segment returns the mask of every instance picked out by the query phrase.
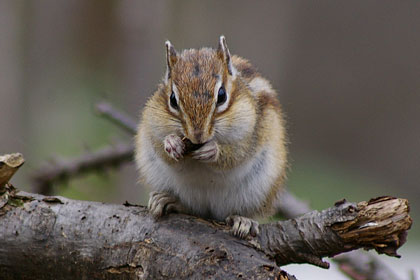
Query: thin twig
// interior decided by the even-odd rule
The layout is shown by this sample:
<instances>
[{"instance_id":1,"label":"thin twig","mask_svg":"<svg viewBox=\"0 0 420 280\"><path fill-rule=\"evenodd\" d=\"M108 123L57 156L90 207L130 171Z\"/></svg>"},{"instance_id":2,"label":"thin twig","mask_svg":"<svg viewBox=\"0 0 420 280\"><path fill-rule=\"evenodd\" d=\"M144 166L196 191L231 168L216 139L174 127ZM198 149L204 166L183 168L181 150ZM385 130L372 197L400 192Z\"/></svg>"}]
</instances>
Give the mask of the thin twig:
<instances>
[{"instance_id":1,"label":"thin twig","mask_svg":"<svg viewBox=\"0 0 420 280\"><path fill-rule=\"evenodd\" d=\"M116 145L106 147L94 152L88 153L73 159L61 160L48 163L45 164L35 172L32 181L35 187L35 192L47 195L52 194L52 189L53 185L64 180L80 176L84 174L100 170L104 170L108 167L119 167L120 165L131 161L133 157L134 148L132 144L121 143Z\"/></svg>"},{"instance_id":2,"label":"thin twig","mask_svg":"<svg viewBox=\"0 0 420 280\"><path fill-rule=\"evenodd\" d=\"M339 269L346 275L351 279L355 280L366 279L379 279L383 280L392 279L394 280L401 279L392 271L381 261L374 255L370 253L359 251L353 251L334 257L333 259L338 265Z\"/></svg>"},{"instance_id":3,"label":"thin twig","mask_svg":"<svg viewBox=\"0 0 420 280\"><path fill-rule=\"evenodd\" d=\"M279 193L276 200L275 205L276 213L280 214L283 217L287 219L294 218L314 210L310 208L308 203L298 198L291 193L286 190Z\"/></svg>"},{"instance_id":4,"label":"thin twig","mask_svg":"<svg viewBox=\"0 0 420 280\"><path fill-rule=\"evenodd\" d=\"M106 102L101 102L97 104L96 104L95 108L100 115L105 117L128 132L132 134L135 134L137 129L137 125L135 121L131 118L125 114L120 111L116 110L112 105Z\"/></svg>"}]
</instances>

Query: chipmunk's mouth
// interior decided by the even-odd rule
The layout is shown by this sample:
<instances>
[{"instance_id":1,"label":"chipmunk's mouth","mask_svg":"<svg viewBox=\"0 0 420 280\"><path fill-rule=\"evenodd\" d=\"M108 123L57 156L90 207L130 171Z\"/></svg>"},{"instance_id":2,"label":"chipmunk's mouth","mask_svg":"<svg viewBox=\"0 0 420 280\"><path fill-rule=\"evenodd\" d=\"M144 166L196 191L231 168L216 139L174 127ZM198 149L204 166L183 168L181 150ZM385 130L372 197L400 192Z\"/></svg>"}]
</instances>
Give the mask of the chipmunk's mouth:
<instances>
[{"instance_id":1,"label":"chipmunk's mouth","mask_svg":"<svg viewBox=\"0 0 420 280\"><path fill-rule=\"evenodd\" d=\"M185 136L182 139L183 142L185 146L185 154L188 154L196 150L197 150L203 146L203 145L208 142L203 143L195 144L189 139Z\"/></svg>"},{"instance_id":2,"label":"chipmunk's mouth","mask_svg":"<svg viewBox=\"0 0 420 280\"><path fill-rule=\"evenodd\" d=\"M208 142L203 143L195 144L189 139L185 136L182 138L182 142L184 142L185 148L185 154L188 154L194 152L194 151L199 149L204 146L203 145L207 143Z\"/></svg>"}]
</instances>

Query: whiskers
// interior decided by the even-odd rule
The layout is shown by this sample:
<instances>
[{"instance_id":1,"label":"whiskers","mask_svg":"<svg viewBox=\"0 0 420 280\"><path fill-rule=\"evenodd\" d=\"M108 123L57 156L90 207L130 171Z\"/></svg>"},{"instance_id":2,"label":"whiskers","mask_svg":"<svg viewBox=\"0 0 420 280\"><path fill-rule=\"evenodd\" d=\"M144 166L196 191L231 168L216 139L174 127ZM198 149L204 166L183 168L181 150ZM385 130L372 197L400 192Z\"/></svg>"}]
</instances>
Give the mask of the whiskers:
<instances>
[{"instance_id":1,"label":"whiskers","mask_svg":"<svg viewBox=\"0 0 420 280\"><path fill-rule=\"evenodd\" d=\"M163 117L163 119L170 121L171 121L175 124L169 124L169 126L176 125L181 125L181 121L179 119L175 118L164 109L148 104L147 103L145 107L151 109L152 112L154 117Z\"/></svg>"},{"instance_id":2,"label":"whiskers","mask_svg":"<svg viewBox=\"0 0 420 280\"><path fill-rule=\"evenodd\" d=\"M214 136L218 141L230 143L231 142L237 141L241 139L253 131L253 127L254 123L250 119L250 118L241 114L225 114L225 115L218 117L214 122L213 126Z\"/></svg>"}]
</instances>

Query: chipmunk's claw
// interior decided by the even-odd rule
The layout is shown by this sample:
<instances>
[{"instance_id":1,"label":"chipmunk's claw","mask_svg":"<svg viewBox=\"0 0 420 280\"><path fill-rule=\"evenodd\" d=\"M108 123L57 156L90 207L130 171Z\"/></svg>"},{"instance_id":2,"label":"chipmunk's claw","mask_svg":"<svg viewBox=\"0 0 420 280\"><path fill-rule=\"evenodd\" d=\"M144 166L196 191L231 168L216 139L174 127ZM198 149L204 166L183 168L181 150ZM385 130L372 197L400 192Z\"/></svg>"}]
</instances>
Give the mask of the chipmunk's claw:
<instances>
[{"instance_id":1,"label":"chipmunk's claw","mask_svg":"<svg viewBox=\"0 0 420 280\"><path fill-rule=\"evenodd\" d=\"M259 223L256 221L252 219L245 217L237 215L231 215L226 218L226 223L232 227L231 230L231 234L238 237L242 239L246 239L249 235L254 237L258 235L259 233Z\"/></svg>"},{"instance_id":2,"label":"chipmunk's claw","mask_svg":"<svg viewBox=\"0 0 420 280\"><path fill-rule=\"evenodd\" d=\"M149 213L156 219L157 219L167 214L174 212L179 212L177 213L183 212L183 207L177 198L171 194L166 192L151 192L148 204Z\"/></svg>"}]
</instances>

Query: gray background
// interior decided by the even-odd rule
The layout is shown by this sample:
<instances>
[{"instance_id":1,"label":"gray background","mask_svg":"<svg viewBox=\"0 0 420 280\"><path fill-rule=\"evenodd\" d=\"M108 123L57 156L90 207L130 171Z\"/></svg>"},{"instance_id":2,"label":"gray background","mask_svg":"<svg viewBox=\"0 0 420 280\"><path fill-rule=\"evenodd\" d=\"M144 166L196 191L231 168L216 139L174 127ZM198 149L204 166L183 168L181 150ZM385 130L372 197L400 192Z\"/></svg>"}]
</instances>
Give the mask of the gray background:
<instances>
[{"instance_id":1,"label":"gray background","mask_svg":"<svg viewBox=\"0 0 420 280\"><path fill-rule=\"evenodd\" d=\"M28 177L43 160L55 157L72 157L120 141L131 141L131 136L95 115L92 108L95 102L106 99L136 119L147 98L152 94L165 70L164 41L169 38L177 49L206 46L217 46L218 36L225 34L231 52L249 59L274 84L287 115L291 166L289 173L289 189L319 209L327 207L338 199L362 200L381 195L392 195L410 199L414 219L420 217L420 77L420 1L160 1L14 1L0 0L0 153L20 151L28 161L13 181L18 187L29 190ZM136 182L135 167L127 165L119 171L93 175L55 187L55 192L73 198L116 202L146 202L147 196ZM408 241L418 238L419 230L415 222Z\"/></svg>"}]
</instances>

